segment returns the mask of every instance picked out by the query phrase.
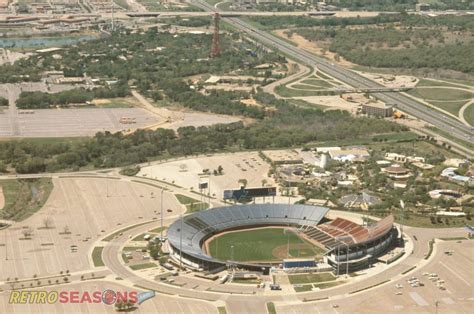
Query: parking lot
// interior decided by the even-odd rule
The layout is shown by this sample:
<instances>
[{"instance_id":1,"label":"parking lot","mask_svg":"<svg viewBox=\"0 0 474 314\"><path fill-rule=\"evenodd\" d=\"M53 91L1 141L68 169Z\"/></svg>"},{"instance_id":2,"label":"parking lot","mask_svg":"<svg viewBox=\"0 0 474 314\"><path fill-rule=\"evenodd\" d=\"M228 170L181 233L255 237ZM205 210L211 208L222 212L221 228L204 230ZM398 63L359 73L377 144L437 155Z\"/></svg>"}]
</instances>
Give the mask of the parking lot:
<instances>
[{"instance_id":1,"label":"parking lot","mask_svg":"<svg viewBox=\"0 0 474 314\"><path fill-rule=\"evenodd\" d=\"M85 303L81 304L64 303L46 304L42 305L36 304L20 304L12 305L8 303L10 291L0 292L0 313L49 313L117 313L113 305L106 305L101 303L95 304L89 304ZM188 313L192 314L211 313L217 313L217 308L211 303L193 299L186 299L169 296L161 294L157 294L154 298L148 300L141 304L133 313ZM84 282L58 286L53 288L43 289L36 289L36 290L59 291L79 291L81 295L85 291L91 293L108 289L121 292L128 292L135 291L142 292L143 290L133 287L125 286L113 281L106 281Z\"/></svg>"},{"instance_id":2,"label":"parking lot","mask_svg":"<svg viewBox=\"0 0 474 314\"><path fill-rule=\"evenodd\" d=\"M93 242L105 238L108 233L121 229L128 225L159 218L160 190L152 186L128 181L97 178L53 178L54 188L45 206L34 215L22 222L14 224L10 228L0 231L0 259L2 263L0 270L0 277L2 281L9 277L28 278L36 274L38 277L53 274L68 270L72 272L90 269L93 266L89 260ZM165 209L172 209L169 213L165 211L165 217L179 214L183 209L172 194L165 192L163 204ZM33 234L30 240L25 240L22 232L26 226L33 229ZM44 228L44 218L52 219L52 228ZM72 244L76 246L75 253L71 248Z\"/></svg>"},{"instance_id":3,"label":"parking lot","mask_svg":"<svg viewBox=\"0 0 474 314\"><path fill-rule=\"evenodd\" d=\"M437 303L438 313L471 313L474 306L474 284L472 280L474 273L472 266L474 261L474 248L471 241L464 240L461 244L454 241L441 242L437 245L436 254L427 266L406 276L402 279L395 282L390 282L383 286L370 291L364 291L344 298L305 304L277 305L277 313L329 313L333 312L368 313L379 313L382 308L389 312L422 313L435 313ZM408 281L413 276L424 286L412 287ZM428 274L436 274L436 280L430 280ZM453 250L453 254L450 256L444 252ZM440 289L438 285L445 286L445 290ZM439 280L445 282L438 284Z\"/></svg>"},{"instance_id":4,"label":"parking lot","mask_svg":"<svg viewBox=\"0 0 474 314\"><path fill-rule=\"evenodd\" d=\"M220 155L175 161L142 168L138 176L173 182L181 187L192 188L197 191L199 182L210 182L210 186L211 194L221 199L223 196L223 191L227 189L235 189L240 187L239 179L243 179L247 180L247 187L262 187L262 179L270 186L274 186L274 180L267 175L270 168L269 164L260 158L257 152L248 152L244 153L239 153ZM211 173L218 168L219 164L223 168L222 175L213 175L210 177L203 174L203 170L208 169Z\"/></svg>"}]
</instances>

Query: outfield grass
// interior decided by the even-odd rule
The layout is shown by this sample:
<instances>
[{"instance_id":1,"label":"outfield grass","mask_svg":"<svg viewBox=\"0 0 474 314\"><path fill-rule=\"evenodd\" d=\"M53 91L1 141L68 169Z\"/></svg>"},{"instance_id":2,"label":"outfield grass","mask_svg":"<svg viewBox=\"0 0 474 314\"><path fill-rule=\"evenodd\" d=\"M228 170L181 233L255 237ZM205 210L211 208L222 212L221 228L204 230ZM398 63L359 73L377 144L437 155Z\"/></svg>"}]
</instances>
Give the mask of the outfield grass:
<instances>
[{"instance_id":1,"label":"outfield grass","mask_svg":"<svg viewBox=\"0 0 474 314\"><path fill-rule=\"evenodd\" d=\"M49 197L53 188L53 184L51 178L41 178L37 179L30 179L10 180L0 181L0 186L2 187L5 199L5 206L0 212L0 218L17 221L21 221L31 216L43 206Z\"/></svg>"},{"instance_id":2,"label":"outfield grass","mask_svg":"<svg viewBox=\"0 0 474 314\"><path fill-rule=\"evenodd\" d=\"M98 267L105 266L105 265L102 259L102 252L104 248L105 247L94 247L92 254L92 256L93 262L95 267Z\"/></svg>"},{"instance_id":3,"label":"outfield grass","mask_svg":"<svg viewBox=\"0 0 474 314\"><path fill-rule=\"evenodd\" d=\"M158 266L155 263L151 262L147 263L133 265L130 265L130 268L133 270L139 270L143 269L152 268Z\"/></svg>"},{"instance_id":4,"label":"outfield grass","mask_svg":"<svg viewBox=\"0 0 474 314\"><path fill-rule=\"evenodd\" d=\"M320 282L334 281L336 278L333 274L329 272L328 272L323 273L303 274L288 275L288 278L291 284L306 284Z\"/></svg>"},{"instance_id":5,"label":"outfield grass","mask_svg":"<svg viewBox=\"0 0 474 314\"><path fill-rule=\"evenodd\" d=\"M233 246L233 260L238 261L279 261L287 257L287 246L289 240L290 246L290 253L294 253L289 257L304 257L315 256L323 252L322 250L308 243L300 238L294 232L284 232L284 228L267 228L263 229L254 229L228 233L222 235L212 240L209 244L209 249L212 256L222 260L232 260L232 250L231 246Z\"/></svg>"}]
</instances>

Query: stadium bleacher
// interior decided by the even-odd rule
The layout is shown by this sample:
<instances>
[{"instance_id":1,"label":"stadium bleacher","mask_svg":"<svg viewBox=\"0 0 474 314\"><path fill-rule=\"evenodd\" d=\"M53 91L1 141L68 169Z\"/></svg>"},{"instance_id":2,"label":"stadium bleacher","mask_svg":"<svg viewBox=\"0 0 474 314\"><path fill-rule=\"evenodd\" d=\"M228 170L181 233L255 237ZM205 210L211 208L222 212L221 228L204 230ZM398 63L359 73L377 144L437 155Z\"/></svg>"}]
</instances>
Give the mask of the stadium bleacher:
<instances>
[{"instance_id":1,"label":"stadium bleacher","mask_svg":"<svg viewBox=\"0 0 474 314\"><path fill-rule=\"evenodd\" d=\"M253 204L249 205L236 205L211 209L194 213L183 218L183 223L179 220L175 221L168 229L168 241L173 250L178 252L181 244L183 254L198 261L214 262L217 263L221 262L208 255L203 252L201 247L204 240L216 233L231 229L241 228L245 228L253 226L274 225L291 226L301 227L302 226L309 227L317 225L326 214L329 209L325 207L306 205L266 204Z\"/></svg>"}]
</instances>

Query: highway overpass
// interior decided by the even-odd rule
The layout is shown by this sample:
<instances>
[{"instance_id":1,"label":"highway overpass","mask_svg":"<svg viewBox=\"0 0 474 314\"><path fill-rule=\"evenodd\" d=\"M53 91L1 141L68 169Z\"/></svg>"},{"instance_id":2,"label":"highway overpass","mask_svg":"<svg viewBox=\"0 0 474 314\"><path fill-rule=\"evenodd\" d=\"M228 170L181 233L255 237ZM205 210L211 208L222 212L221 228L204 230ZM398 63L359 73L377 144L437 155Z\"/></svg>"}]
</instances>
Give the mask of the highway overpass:
<instances>
[{"instance_id":1,"label":"highway overpass","mask_svg":"<svg viewBox=\"0 0 474 314\"><path fill-rule=\"evenodd\" d=\"M321 57L315 55L293 45L277 37L259 29L235 17L223 17L223 20L238 29L249 34L252 37L269 47L279 50L286 55L310 66L314 67L357 89L382 89L386 87L367 78L351 70L347 69ZM371 94L386 103L395 104L399 110L428 123L449 134L454 138L467 142L474 142L474 128L467 126L458 120L426 106L403 94L395 92L391 93L379 93ZM195 0L190 3L210 12L220 12L220 11L202 0ZM472 150L467 149L467 152L472 154Z\"/></svg>"}]
</instances>

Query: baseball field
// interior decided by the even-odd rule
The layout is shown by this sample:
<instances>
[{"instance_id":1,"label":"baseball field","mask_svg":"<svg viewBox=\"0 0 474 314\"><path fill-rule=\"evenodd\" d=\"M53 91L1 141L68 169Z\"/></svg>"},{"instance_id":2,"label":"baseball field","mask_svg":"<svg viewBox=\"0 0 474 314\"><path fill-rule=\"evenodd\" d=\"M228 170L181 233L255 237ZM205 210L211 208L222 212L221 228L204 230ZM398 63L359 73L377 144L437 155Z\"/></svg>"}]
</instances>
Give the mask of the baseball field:
<instances>
[{"instance_id":1,"label":"baseball field","mask_svg":"<svg viewBox=\"0 0 474 314\"><path fill-rule=\"evenodd\" d=\"M286 258L309 257L317 256L322 253L321 249L314 246L298 236L293 230L285 228L272 227L270 228L258 228L224 233L210 240L207 244L208 251L212 257L222 260L231 260L243 262L273 262L280 261Z\"/></svg>"}]
</instances>

